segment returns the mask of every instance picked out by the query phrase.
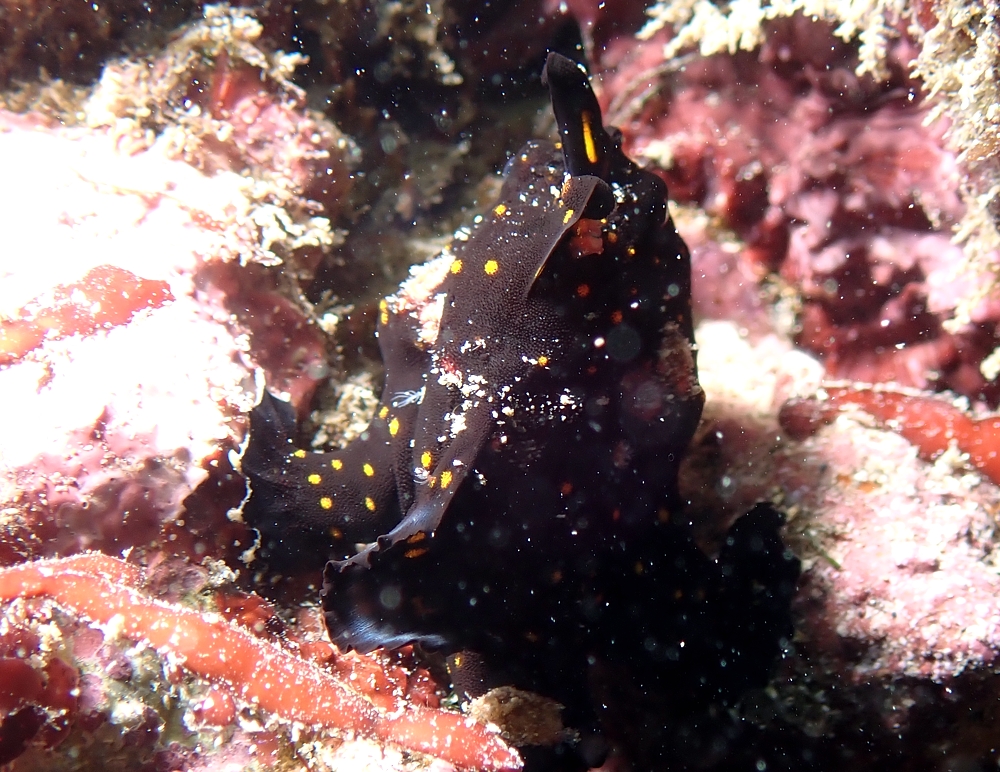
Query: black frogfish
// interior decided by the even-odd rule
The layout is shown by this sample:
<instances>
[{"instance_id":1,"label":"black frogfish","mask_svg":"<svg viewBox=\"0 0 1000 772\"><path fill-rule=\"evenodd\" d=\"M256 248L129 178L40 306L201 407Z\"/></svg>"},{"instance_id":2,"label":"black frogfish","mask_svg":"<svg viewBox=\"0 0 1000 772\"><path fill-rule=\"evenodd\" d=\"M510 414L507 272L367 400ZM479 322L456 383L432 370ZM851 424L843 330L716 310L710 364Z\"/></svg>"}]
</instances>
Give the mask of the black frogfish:
<instances>
[{"instance_id":1,"label":"black frogfish","mask_svg":"<svg viewBox=\"0 0 1000 772\"><path fill-rule=\"evenodd\" d=\"M249 443L241 461L251 492L242 515L260 534L266 554L306 559L320 548L327 558L321 601L331 639L340 647L364 651L413 643L446 654L473 652L493 683L511 683L552 697L565 704L567 721L578 726L614 723L615 704L648 705L650 715L731 698L766 680L783 640L791 635L788 607L799 563L785 551L778 533L783 518L767 504L736 521L715 561L698 549L684 524L677 469L700 419L704 397L698 383L691 312L689 254L668 213L666 184L623 154L618 130L607 128L583 67L553 52L544 68L560 142L530 141L508 162L499 200L438 259L439 283L417 304L403 291L381 303L377 335L387 374L380 402L366 432L341 451L316 453L294 447L295 421L291 407L267 393L251 414Z\"/></svg>"}]
</instances>

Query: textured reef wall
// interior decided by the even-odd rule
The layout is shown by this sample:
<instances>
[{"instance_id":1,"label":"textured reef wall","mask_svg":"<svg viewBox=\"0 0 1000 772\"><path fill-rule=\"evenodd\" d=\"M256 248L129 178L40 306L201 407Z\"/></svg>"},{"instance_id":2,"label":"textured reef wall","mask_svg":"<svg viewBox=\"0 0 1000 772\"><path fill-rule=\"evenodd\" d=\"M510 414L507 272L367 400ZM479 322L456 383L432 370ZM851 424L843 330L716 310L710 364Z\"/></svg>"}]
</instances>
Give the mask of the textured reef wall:
<instances>
[{"instance_id":1,"label":"textured reef wall","mask_svg":"<svg viewBox=\"0 0 1000 772\"><path fill-rule=\"evenodd\" d=\"M995 694L996 620L996 369L997 168L996 7L969 4L711 3L656 4L641 35L649 47L606 44L597 57L606 63L606 99L635 152L663 168L674 195L694 205L678 224L692 248L695 296L705 320L699 329L700 367L707 399L703 431L687 461L688 494L710 512L720 506L733 512L762 495L782 501L792 517L788 529L804 562L795 653L773 699L754 705L772 729L793 724L805 733L834 739L800 744L799 763L851 767L988 763L992 751L977 741L982 713L949 736L945 727ZM869 738L864 748L844 738L859 725Z\"/></svg>"},{"instance_id":2,"label":"textured reef wall","mask_svg":"<svg viewBox=\"0 0 1000 772\"><path fill-rule=\"evenodd\" d=\"M804 566L794 606L796 630L773 680L723 710L675 711L651 730L647 713L633 716L634 746L655 734L670 751L656 768L981 769L996 765L998 609L998 327L1000 31L996 2L638 2L526 0L501 5L436 1L153 8L137 4L0 3L0 222L0 395L0 760L15 769L388 769L515 768L522 760L485 722L497 722L518 746L566 740L555 706L536 695L499 692L475 706L477 721L455 711L445 663L412 650L345 655L327 642L316 602L318 574L279 575L259 559L255 533L227 515L246 493L233 464L263 379L298 410L301 445L329 451L362 432L378 400L377 301L497 194L497 172L528 136L548 134L538 78L547 46L587 56L606 123L622 128L624 149L667 182L676 226L691 248L699 375L706 398L704 416L679 476L686 517L707 554L717 554L728 526L758 500L772 501L786 514L785 538ZM603 767L627 770L629 735Z\"/></svg>"},{"instance_id":3,"label":"textured reef wall","mask_svg":"<svg viewBox=\"0 0 1000 772\"><path fill-rule=\"evenodd\" d=\"M245 414L256 400L261 377L303 404L327 369L327 340L295 292L283 292L261 266L283 264L288 287L309 278L323 251L342 238L332 224L356 159L354 145L327 119L305 107L303 92L287 78L295 62L257 48L263 28L248 12L213 6L155 54L114 62L61 123L38 112L0 112L0 152L8 181L0 195L5 232L0 340L0 389L11 404L2 431L0 575L0 762L21 769L359 768L404 769L431 765L508 768L519 765L518 756L482 724L437 708L441 700L427 671L399 655L345 656L320 639L316 617L304 609L283 620L268 603L234 585L243 552L252 551L255 535L226 515L245 493L228 460L245 435Z\"/></svg>"}]
</instances>

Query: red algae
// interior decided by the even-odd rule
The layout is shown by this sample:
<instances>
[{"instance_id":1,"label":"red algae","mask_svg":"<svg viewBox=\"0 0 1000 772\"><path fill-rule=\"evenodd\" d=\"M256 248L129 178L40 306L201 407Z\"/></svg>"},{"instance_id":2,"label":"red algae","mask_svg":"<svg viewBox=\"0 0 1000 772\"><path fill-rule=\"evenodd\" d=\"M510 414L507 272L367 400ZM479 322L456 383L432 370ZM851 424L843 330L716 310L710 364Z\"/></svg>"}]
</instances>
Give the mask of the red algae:
<instances>
[{"instance_id":1,"label":"red algae","mask_svg":"<svg viewBox=\"0 0 1000 772\"><path fill-rule=\"evenodd\" d=\"M205 724L223 727L231 725L236 719L236 706L231 694L225 689L213 687L200 703L194 707L196 718Z\"/></svg>"},{"instance_id":2,"label":"red algae","mask_svg":"<svg viewBox=\"0 0 1000 772\"><path fill-rule=\"evenodd\" d=\"M0 764L8 762L21 753L29 741L36 739L50 747L57 745L67 734L71 726L70 715L76 710L79 699L79 675L73 667L57 658L52 658L40 671L20 657L0 656Z\"/></svg>"},{"instance_id":3,"label":"red algae","mask_svg":"<svg viewBox=\"0 0 1000 772\"><path fill-rule=\"evenodd\" d=\"M47 295L36 298L25 305L16 319L0 320L0 366L16 362L47 339L54 340L73 335L90 335L100 329L106 329L125 324L137 313L144 309L157 308L174 299L167 282L142 278L124 269L111 265L103 265L90 269L78 282L55 286Z\"/></svg>"},{"instance_id":4,"label":"red algae","mask_svg":"<svg viewBox=\"0 0 1000 772\"><path fill-rule=\"evenodd\" d=\"M798 439L811 435L819 425L831 423L845 408L857 408L873 416L881 425L891 428L916 446L924 459L933 460L954 444L960 452L968 455L970 464L996 484L1000 484L1000 416L989 416L978 419L971 417L946 398L865 385L825 386L821 397L789 400L781 409L779 419L783 428Z\"/></svg>"},{"instance_id":5,"label":"red algae","mask_svg":"<svg viewBox=\"0 0 1000 772\"><path fill-rule=\"evenodd\" d=\"M717 272L713 254L730 247L734 269L750 277L749 287L788 302L778 313L794 313L795 319L770 320L794 331L796 346L816 355L825 365L828 378L891 383L919 389L949 390L993 405L1000 399L1000 386L979 368L994 347L998 318L993 272L976 281L969 276L975 251L952 240L958 227L967 232L974 208L963 184L963 155L947 142L955 122L942 119L912 68L922 36L902 23L885 30L878 69L864 57L873 55L870 36L855 46L827 15L783 17L797 6L745 15L718 10L716 22L694 24L681 35L702 36L713 52L723 50L729 34L729 53L664 59L664 46L675 52L677 43L659 23L648 28L646 44L620 33L597 56L604 86L602 102L622 128L625 147L651 163L666 180L674 200L698 208L708 227L684 231L693 255L694 297L734 300L717 318L736 318L751 329L762 326L752 298L735 296L730 276ZM685 19L691 4L657 5L664 18ZM995 265L996 250L979 247L979 262ZM864 19L875 28L886 21L874 13ZM700 4L696 16L709 12L713 4Z\"/></svg>"},{"instance_id":6,"label":"red algae","mask_svg":"<svg viewBox=\"0 0 1000 772\"><path fill-rule=\"evenodd\" d=\"M62 559L32 562L0 570L0 600L47 598L94 623L110 628L129 639L143 642L187 671L232 689L238 698L288 721L352 732L436 756L460 767L490 770L517 770L522 766L518 754L482 725L460 715L409 705L397 699L385 711L327 671L269 641L258 638L214 613L202 613L147 596L134 587L143 580L140 569L125 562L93 552Z\"/></svg>"}]
</instances>

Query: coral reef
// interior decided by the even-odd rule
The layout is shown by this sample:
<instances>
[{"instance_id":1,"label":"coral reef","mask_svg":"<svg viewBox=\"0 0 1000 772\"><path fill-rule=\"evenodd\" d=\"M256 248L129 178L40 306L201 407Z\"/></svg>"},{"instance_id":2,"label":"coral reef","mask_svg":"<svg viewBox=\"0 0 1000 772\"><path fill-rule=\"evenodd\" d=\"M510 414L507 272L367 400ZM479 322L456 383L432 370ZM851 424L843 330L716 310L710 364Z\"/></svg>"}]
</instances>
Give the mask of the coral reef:
<instances>
[{"instance_id":1,"label":"coral reef","mask_svg":"<svg viewBox=\"0 0 1000 772\"><path fill-rule=\"evenodd\" d=\"M311 424L295 439L323 451L363 433L380 375L371 343L380 297L498 190L497 172L528 132L542 101L536 75L545 49L586 50L608 123L622 126L626 151L665 178L682 205L671 212L692 253L700 374L707 398L704 418L680 477L686 512L707 552L716 553L732 520L763 498L788 512L787 538L804 565L795 634L778 677L722 712L679 711L666 726L638 708L620 736L627 747L669 731L671 752L661 767L804 769L983 769L997 763L996 525L1000 499L993 468L999 365L997 3L798 0L655 3L641 37L646 1L526 0L510 3L314 1L243 9L190 5L0 3L0 83L19 85L1 96L0 126L0 207L5 240L0 262L0 391L7 406L0 446L0 565L20 565L17 582L51 568L44 594L0 602L0 753L16 769L189 769L246 768L444 770L449 762L405 751L380 728L354 738L284 717L226 681L180 665L169 646L159 651L48 591L63 577L275 653L293 670L344 684L376 724L404 703L404 715L436 716L445 676L416 653L343 655L322 640L319 611L300 605L316 591L302 580L246 571L255 535L225 514L244 494L226 455L242 441L259 369ZM474 708L522 741L563 738L553 705L503 690ZM132 548L110 583L85 566L41 560L96 548L111 556ZM595 687L624 704L614 673ZM310 398L331 371L338 374L320 401ZM140 53L109 61L134 41Z\"/></svg>"}]
</instances>

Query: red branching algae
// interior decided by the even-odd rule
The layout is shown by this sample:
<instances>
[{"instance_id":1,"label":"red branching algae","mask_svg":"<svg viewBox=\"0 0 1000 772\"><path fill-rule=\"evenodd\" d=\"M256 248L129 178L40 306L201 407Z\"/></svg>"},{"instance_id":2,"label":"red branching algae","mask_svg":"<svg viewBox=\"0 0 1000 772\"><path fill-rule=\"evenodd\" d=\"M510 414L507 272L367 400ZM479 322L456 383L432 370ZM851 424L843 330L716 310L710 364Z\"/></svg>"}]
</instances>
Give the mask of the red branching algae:
<instances>
[{"instance_id":1,"label":"red branching algae","mask_svg":"<svg viewBox=\"0 0 1000 772\"><path fill-rule=\"evenodd\" d=\"M779 417L782 427L794 437L800 439L813 434L820 425L831 423L844 408L854 407L869 413L879 422L897 432L917 447L922 458L933 460L954 443L958 450L968 455L970 464L995 483L1000 484L1000 417L992 416L976 419L968 415L945 398L861 385L847 386L826 386L823 399L813 398L789 400L781 409Z\"/></svg>"},{"instance_id":2,"label":"red branching algae","mask_svg":"<svg viewBox=\"0 0 1000 772\"><path fill-rule=\"evenodd\" d=\"M7 601L30 598L47 598L96 624L112 627L126 638L144 642L183 669L231 689L237 698L286 720L355 733L439 757L459 767L510 771L522 767L519 755L485 727L461 715L410 705L398 699L385 711L321 667L269 641L261 639L216 614L202 613L150 597L138 589L145 577L139 567L99 553L85 553L73 557L28 563L0 570L0 599Z\"/></svg>"},{"instance_id":3,"label":"red branching algae","mask_svg":"<svg viewBox=\"0 0 1000 772\"><path fill-rule=\"evenodd\" d=\"M995 405L998 386L978 369L995 345L996 301L967 278L964 248L952 242L953 229L967 215L961 194L961 162L945 144L947 121L929 121L932 107L909 68L915 44L903 33L886 48L884 80L857 75L858 49L837 37L832 24L800 15L771 22L757 52L685 59L683 66L663 59L660 37L645 46L623 35L601 54L605 102L613 122L622 127L626 150L659 165L675 200L696 205L708 215L706 228L683 230L693 255L696 298L729 298L747 307L755 301L734 296L731 276L718 274L713 256L721 244L740 242L731 261L741 274L766 276L796 297L796 345L822 359L829 378L892 383L919 389L946 389ZM721 315L716 308L698 309L717 318L739 317L740 323L754 330L752 309L729 306ZM956 309L971 308L966 320Z\"/></svg>"},{"instance_id":4,"label":"red branching algae","mask_svg":"<svg viewBox=\"0 0 1000 772\"><path fill-rule=\"evenodd\" d=\"M44 296L33 299L22 308L17 318L0 320L0 365L7 365L18 360L39 346L46 338L57 339L74 335L90 335L100 329L109 329L129 322L135 314L146 308L156 308L173 299L168 282L140 278L131 272L112 265L102 265L89 270L78 282L56 286Z\"/></svg>"}]
</instances>

